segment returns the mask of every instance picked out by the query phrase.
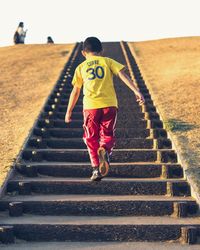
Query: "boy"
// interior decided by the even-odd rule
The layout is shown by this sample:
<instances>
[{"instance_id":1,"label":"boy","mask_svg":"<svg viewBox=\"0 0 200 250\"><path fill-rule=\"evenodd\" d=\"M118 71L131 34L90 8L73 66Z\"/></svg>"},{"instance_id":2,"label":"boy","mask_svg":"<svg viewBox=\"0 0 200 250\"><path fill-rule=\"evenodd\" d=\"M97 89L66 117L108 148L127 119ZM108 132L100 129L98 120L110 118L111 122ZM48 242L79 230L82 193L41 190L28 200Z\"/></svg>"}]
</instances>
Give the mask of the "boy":
<instances>
[{"instance_id":1,"label":"boy","mask_svg":"<svg viewBox=\"0 0 200 250\"><path fill-rule=\"evenodd\" d=\"M115 142L114 134L117 115L117 100L115 90L113 84L113 75L117 75L135 94L140 105L144 104L144 98L137 88L125 72L124 73L125 66L112 59L102 56L102 43L95 37L89 37L84 41L82 53L86 60L77 67L72 82L73 86L74 86L70 96L67 110L65 118L65 122L67 123L71 122L72 111L79 97L82 85L84 97L83 102L83 107L84 125L83 123L84 132L83 139L87 146L93 170L91 178L92 181L99 181L108 174L109 166L109 156L111 155Z\"/></svg>"}]
</instances>

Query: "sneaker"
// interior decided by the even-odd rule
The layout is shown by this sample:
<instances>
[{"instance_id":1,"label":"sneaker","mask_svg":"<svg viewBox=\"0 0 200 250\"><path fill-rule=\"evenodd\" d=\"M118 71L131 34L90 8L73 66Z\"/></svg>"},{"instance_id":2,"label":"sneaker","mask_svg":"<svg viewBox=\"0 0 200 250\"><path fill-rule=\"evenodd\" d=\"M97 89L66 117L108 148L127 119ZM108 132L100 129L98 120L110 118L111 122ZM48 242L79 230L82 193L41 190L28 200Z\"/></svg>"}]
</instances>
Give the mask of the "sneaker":
<instances>
[{"instance_id":1,"label":"sneaker","mask_svg":"<svg viewBox=\"0 0 200 250\"><path fill-rule=\"evenodd\" d=\"M92 180L90 181L101 181L101 180L103 177L100 172L98 167L93 167L93 170L92 175L90 179Z\"/></svg>"},{"instance_id":2,"label":"sneaker","mask_svg":"<svg viewBox=\"0 0 200 250\"><path fill-rule=\"evenodd\" d=\"M104 177L108 174L110 165L109 164L109 155L107 151L102 147L101 146L98 150L98 154L100 163L99 166L99 170L100 174Z\"/></svg>"}]
</instances>

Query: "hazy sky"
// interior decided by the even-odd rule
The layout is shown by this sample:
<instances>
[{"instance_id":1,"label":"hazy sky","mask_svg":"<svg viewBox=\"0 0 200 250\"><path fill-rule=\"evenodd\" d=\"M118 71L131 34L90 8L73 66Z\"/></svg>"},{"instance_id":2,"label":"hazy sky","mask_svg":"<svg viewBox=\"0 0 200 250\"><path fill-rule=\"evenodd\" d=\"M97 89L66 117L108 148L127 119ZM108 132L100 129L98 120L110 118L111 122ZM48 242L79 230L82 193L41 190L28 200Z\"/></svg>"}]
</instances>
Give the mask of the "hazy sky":
<instances>
[{"instance_id":1,"label":"hazy sky","mask_svg":"<svg viewBox=\"0 0 200 250\"><path fill-rule=\"evenodd\" d=\"M69 43L83 40L88 36L96 36L105 41L117 41L121 40L134 41L155 39L160 38L186 36L196 36L200 35L200 0L0 0L0 46L11 45L12 43L13 34L19 22L23 21L28 29L26 43L46 43L46 36L51 36L56 43Z\"/></svg>"}]
</instances>

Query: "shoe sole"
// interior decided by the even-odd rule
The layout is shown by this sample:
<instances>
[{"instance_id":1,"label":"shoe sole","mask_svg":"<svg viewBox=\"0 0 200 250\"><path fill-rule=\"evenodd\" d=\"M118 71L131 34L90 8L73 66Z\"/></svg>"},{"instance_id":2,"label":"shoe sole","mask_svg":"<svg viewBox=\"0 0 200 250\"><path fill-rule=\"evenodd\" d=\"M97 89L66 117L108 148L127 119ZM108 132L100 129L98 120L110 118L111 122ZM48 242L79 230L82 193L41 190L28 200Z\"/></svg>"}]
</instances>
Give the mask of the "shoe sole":
<instances>
[{"instance_id":1,"label":"shoe sole","mask_svg":"<svg viewBox=\"0 0 200 250\"><path fill-rule=\"evenodd\" d=\"M108 174L109 170L109 166L110 167L108 162L106 158L106 150L103 148L99 148L98 153L100 163L99 166L99 170L102 176L103 177L104 177Z\"/></svg>"},{"instance_id":2,"label":"shoe sole","mask_svg":"<svg viewBox=\"0 0 200 250\"><path fill-rule=\"evenodd\" d=\"M93 182L100 182L103 177L99 177L95 179L91 179L91 178L89 179Z\"/></svg>"}]
</instances>

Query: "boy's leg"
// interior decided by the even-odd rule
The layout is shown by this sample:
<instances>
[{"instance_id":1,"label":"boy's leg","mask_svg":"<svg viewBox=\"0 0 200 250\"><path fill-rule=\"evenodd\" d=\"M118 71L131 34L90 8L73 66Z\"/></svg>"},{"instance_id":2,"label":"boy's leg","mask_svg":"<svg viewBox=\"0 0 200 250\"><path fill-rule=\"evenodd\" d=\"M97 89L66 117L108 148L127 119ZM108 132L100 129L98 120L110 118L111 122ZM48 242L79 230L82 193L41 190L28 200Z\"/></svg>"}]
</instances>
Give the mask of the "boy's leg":
<instances>
[{"instance_id":1,"label":"boy's leg","mask_svg":"<svg viewBox=\"0 0 200 250\"><path fill-rule=\"evenodd\" d=\"M86 145L87 145L88 151L90 158L92 167L96 167L99 166L99 160L97 152L99 147L99 135L100 121L102 112L101 109L93 109L89 110L85 110L83 111L84 119L84 125L83 123L84 132L83 139Z\"/></svg>"},{"instance_id":2,"label":"boy's leg","mask_svg":"<svg viewBox=\"0 0 200 250\"><path fill-rule=\"evenodd\" d=\"M105 149L110 155L115 144L115 134L117 115L117 108L115 107L109 107L107 108L103 108L103 113L100 124L100 147L106 148Z\"/></svg>"},{"instance_id":3,"label":"boy's leg","mask_svg":"<svg viewBox=\"0 0 200 250\"><path fill-rule=\"evenodd\" d=\"M108 174L109 170L109 155L110 155L115 144L115 130L117 115L117 108L113 107L103 108L103 113L100 124L100 147L98 151L98 153L100 161L99 169L102 176L106 176Z\"/></svg>"}]
</instances>

